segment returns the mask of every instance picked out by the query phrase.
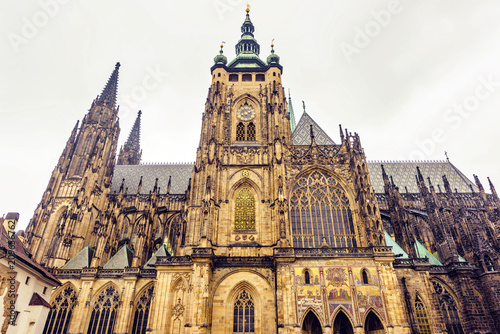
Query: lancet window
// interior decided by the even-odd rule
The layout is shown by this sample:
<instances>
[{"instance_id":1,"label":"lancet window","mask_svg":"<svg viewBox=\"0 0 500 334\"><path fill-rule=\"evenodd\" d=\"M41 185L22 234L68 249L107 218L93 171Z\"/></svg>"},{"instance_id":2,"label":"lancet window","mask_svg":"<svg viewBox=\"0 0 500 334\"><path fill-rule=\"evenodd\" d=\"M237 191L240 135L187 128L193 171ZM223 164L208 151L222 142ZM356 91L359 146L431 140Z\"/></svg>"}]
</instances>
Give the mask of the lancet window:
<instances>
[{"instance_id":1,"label":"lancet window","mask_svg":"<svg viewBox=\"0 0 500 334\"><path fill-rule=\"evenodd\" d=\"M69 323L71 319L72 313L77 301L76 291L70 286L68 286L58 293L52 304L52 307L48 315L43 332L43 334L63 334L67 333Z\"/></svg>"},{"instance_id":2,"label":"lancet window","mask_svg":"<svg viewBox=\"0 0 500 334\"><path fill-rule=\"evenodd\" d=\"M290 202L290 210L292 229L294 247L303 248L308 248L321 247L325 243L331 247L356 247L357 243L353 223L353 219L349 201L343 188L332 176L318 171L313 171L300 178L296 183L292 191Z\"/></svg>"},{"instance_id":3,"label":"lancet window","mask_svg":"<svg viewBox=\"0 0 500 334\"><path fill-rule=\"evenodd\" d=\"M255 321L254 317L255 313L254 302L250 294L246 290L242 290L239 294L234 304L233 327L233 333L255 333Z\"/></svg>"},{"instance_id":4,"label":"lancet window","mask_svg":"<svg viewBox=\"0 0 500 334\"><path fill-rule=\"evenodd\" d=\"M434 280L433 283L434 289L437 295L440 306L445 322L448 333L453 334L463 334L464 332L462 328L455 300L448 290L444 286Z\"/></svg>"},{"instance_id":5,"label":"lancet window","mask_svg":"<svg viewBox=\"0 0 500 334\"><path fill-rule=\"evenodd\" d=\"M150 308L151 301L153 294L154 290L154 286L151 286L142 293L137 302L134 317L132 330L132 334L145 334L146 332L148 319Z\"/></svg>"},{"instance_id":6,"label":"lancet window","mask_svg":"<svg viewBox=\"0 0 500 334\"><path fill-rule=\"evenodd\" d=\"M246 187L241 189L238 193L236 197L235 206L235 230L255 230L255 199L253 194L249 188Z\"/></svg>"},{"instance_id":7,"label":"lancet window","mask_svg":"<svg viewBox=\"0 0 500 334\"><path fill-rule=\"evenodd\" d=\"M415 304L416 315L419 328L420 332L420 334L431 334L431 329L429 319L426 310L425 306L418 296L417 296Z\"/></svg>"},{"instance_id":8,"label":"lancet window","mask_svg":"<svg viewBox=\"0 0 500 334\"><path fill-rule=\"evenodd\" d=\"M119 293L113 286L109 286L99 294L93 306L88 331L89 334L109 334L113 333L119 301Z\"/></svg>"}]
</instances>

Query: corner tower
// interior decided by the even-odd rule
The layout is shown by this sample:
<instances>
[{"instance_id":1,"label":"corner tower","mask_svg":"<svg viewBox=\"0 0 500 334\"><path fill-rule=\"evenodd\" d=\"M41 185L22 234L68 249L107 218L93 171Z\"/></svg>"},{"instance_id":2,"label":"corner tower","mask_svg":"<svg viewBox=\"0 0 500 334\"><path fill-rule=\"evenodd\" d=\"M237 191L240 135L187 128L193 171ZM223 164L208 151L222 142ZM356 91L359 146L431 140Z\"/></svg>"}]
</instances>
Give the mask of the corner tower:
<instances>
[{"instance_id":1,"label":"corner tower","mask_svg":"<svg viewBox=\"0 0 500 334\"><path fill-rule=\"evenodd\" d=\"M120 63L117 64L102 92L93 102L90 109L83 119L80 126L76 124L53 172L46 190L27 228L26 243L37 262L50 267L59 267L83 248L87 244L92 246L95 241L95 232L94 225L99 224L99 218L110 188L115 158L117 142L120 129L117 115L116 96Z\"/></svg>"}]
</instances>

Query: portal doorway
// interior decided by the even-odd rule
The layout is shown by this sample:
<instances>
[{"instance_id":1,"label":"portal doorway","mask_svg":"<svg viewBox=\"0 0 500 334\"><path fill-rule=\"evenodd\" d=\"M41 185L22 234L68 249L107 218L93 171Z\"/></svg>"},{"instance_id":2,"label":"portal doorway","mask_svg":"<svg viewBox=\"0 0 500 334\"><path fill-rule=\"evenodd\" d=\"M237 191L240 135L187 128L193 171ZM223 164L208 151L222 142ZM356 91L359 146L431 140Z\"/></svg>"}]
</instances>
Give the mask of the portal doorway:
<instances>
[{"instance_id":1,"label":"portal doorway","mask_svg":"<svg viewBox=\"0 0 500 334\"><path fill-rule=\"evenodd\" d=\"M365 326L364 326L366 334L384 334L385 332L384 327L381 321L377 315L374 312L370 311L365 321Z\"/></svg>"},{"instance_id":2,"label":"portal doorway","mask_svg":"<svg viewBox=\"0 0 500 334\"><path fill-rule=\"evenodd\" d=\"M322 334L322 328L320 322L316 316L312 311L309 311L304 319L302 327L302 334Z\"/></svg>"},{"instance_id":3,"label":"portal doorway","mask_svg":"<svg viewBox=\"0 0 500 334\"><path fill-rule=\"evenodd\" d=\"M351 323L349 319L343 311L340 311L337 315L334 322L333 327L333 334L354 334L354 331Z\"/></svg>"}]
</instances>

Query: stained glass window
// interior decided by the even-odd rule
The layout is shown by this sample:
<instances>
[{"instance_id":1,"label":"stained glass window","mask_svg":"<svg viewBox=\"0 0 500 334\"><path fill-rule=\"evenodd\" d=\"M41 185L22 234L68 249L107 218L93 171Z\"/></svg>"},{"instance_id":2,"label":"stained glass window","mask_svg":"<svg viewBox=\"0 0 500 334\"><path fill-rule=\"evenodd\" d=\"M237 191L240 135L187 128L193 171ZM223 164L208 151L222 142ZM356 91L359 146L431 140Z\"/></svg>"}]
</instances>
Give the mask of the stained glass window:
<instances>
[{"instance_id":1,"label":"stained glass window","mask_svg":"<svg viewBox=\"0 0 500 334\"><path fill-rule=\"evenodd\" d=\"M433 283L434 289L438 297L439 302L440 306L445 322L448 333L453 334L464 334L461 324L457 309L455 300L450 293L444 286L434 280Z\"/></svg>"},{"instance_id":2,"label":"stained glass window","mask_svg":"<svg viewBox=\"0 0 500 334\"><path fill-rule=\"evenodd\" d=\"M313 171L305 175L298 180L295 185L292 192L290 202L290 213L292 228L293 246L300 248L305 248L322 247L324 240L330 247L357 247L356 237L353 224L352 214L349 201L342 186L331 176L317 171Z\"/></svg>"},{"instance_id":3,"label":"stained glass window","mask_svg":"<svg viewBox=\"0 0 500 334\"><path fill-rule=\"evenodd\" d=\"M109 286L100 293L94 303L89 325L88 330L88 334L111 334L115 323L117 310L119 303L119 295L117 290L113 287Z\"/></svg>"},{"instance_id":4,"label":"stained glass window","mask_svg":"<svg viewBox=\"0 0 500 334\"><path fill-rule=\"evenodd\" d=\"M249 293L244 290L242 290L238 296L234 304L233 327L233 333L255 333L254 324L255 323L254 316L255 312L253 300Z\"/></svg>"},{"instance_id":5,"label":"stained glass window","mask_svg":"<svg viewBox=\"0 0 500 334\"><path fill-rule=\"evenodd\" d=\"M132 330L132 334L145 334L146 332L149 313L151 300L154 290L154 286L151 286L143 292L143 294L139 298L137 303L134 317Z\"/></svg>"},{"instance_id":6,"label":"stained glass window","mask_svg":"<svg viewBox=\"0 0 500 334\"><path fill-rule=\"evenodd\" d=\"M235 230L255 230L255 201L254 196L249 188L242 188L238 193L235 203Z\"/></svg>"},{"instance_id":7,"label":"stained glass window","mask_svg":"<svg viewBox=\"0 0 500 334\"><path fill-rule=\"evenodd\" d=\"M425 307L421 300L417 297L416 299L415 306L416 313L418 325L420 330L420 334L431 334L431 329L429 321Z\"/></svg>"},{"instance_id":8,"label":"stained glass window","mask_svg":"<svg viewBox=\"0 0 500 334\"><path fill-rule=\"evenodd\" d=\"M62 289L57 295L52 304L52 308L49 312L43 333L44 334L63 334L67 333L68 328L71 318L74 307L76 305L77 299L76 293L72 286L67 286Z\"/></svg>"}]
</instances>

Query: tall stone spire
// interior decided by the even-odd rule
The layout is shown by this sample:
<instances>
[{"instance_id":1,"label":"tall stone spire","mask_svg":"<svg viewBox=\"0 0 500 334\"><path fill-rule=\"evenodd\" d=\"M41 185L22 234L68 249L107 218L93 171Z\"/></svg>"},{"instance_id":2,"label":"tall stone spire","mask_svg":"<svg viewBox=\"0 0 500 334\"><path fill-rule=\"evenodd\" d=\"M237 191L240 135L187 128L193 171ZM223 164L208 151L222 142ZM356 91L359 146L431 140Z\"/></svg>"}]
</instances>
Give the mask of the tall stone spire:
<instances>
[{"instance_id":1,"label":"tall stone spire","mask_svg":"<svg viewBox=\"0 0 500 334\"><path fill-rule=\"evenodd\" d=\"M117 164L120 165L138 165L140 162L142 151L140 148L140 129L141 117L142 111L139 111L137 117L127 140L124 147L120 148Z\"/></svg>"},{"instance_id":2,"label":"tall stone spire","mask_svg":"<svg viewBox=\"0 0 500 334\"><path fill-rule=\"evenodd\" d=\"M288 106L288 110L290 117L290 124L292 135L296 127L296 124L292 102L290 94L290 90L289 89Z\"/></svg>"},{"instance_id":3,"label":"tall stone spire","mask_svg":"<svg viewBox=\"0 0 500 334\"><path fill-rule=\"evenodd\" d=\"M118 75L120 64L121 63L117 62L114 70L109 78L107 83L100 96L98 97L97 102L98 105L106 106L110 108L115 108L117 91L118 81Z\"/></svg>"}]
</instances>

